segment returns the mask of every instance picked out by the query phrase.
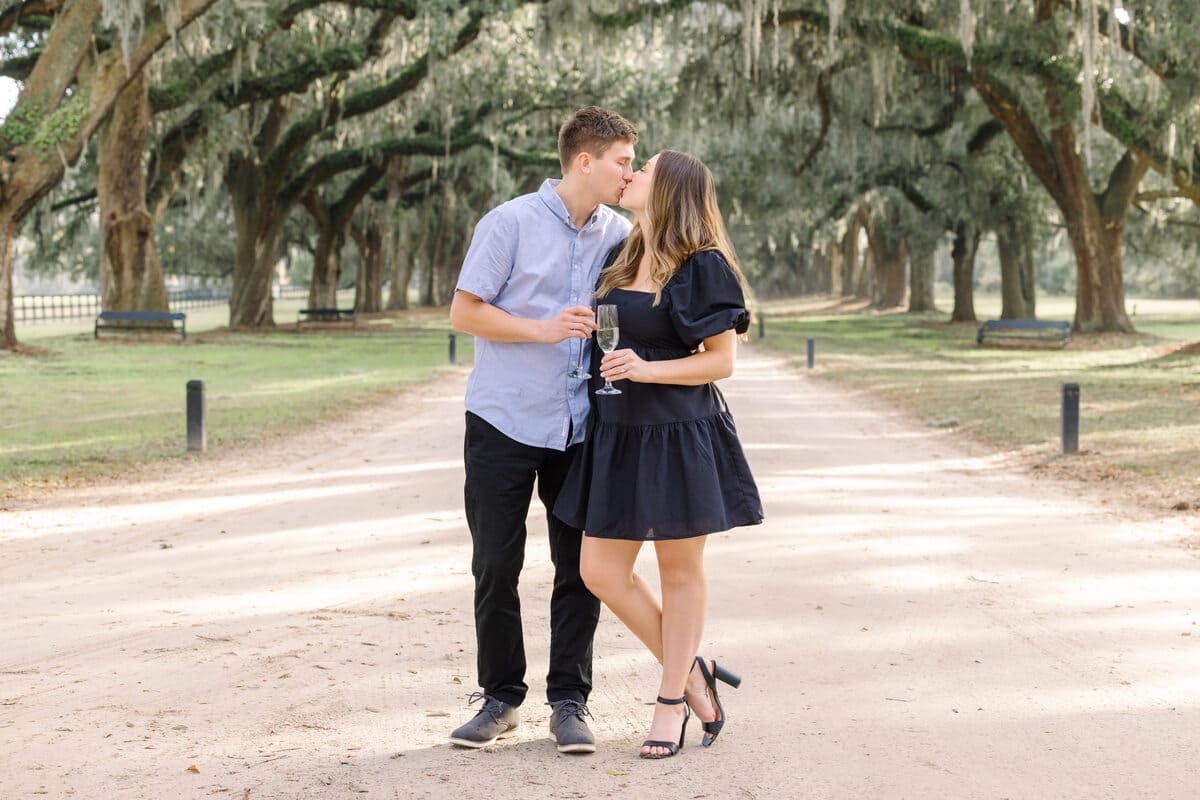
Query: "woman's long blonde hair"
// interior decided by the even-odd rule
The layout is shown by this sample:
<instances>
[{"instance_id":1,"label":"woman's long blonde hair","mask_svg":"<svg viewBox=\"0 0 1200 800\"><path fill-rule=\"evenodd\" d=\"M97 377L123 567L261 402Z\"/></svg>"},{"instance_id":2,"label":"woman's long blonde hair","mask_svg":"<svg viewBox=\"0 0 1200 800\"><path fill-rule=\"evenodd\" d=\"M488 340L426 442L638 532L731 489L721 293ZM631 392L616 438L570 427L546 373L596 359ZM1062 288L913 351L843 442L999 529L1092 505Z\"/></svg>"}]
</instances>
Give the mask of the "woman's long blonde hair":
<instances>
[{"instance_id":1,"label":"woman's long blonde hair","mask_svg":"<svg viewBox=\"0 0 1200 800\"><path fill-rule=\"evenodd\" d=\"M746 302L750 303L750 292L727 233L718 204L712 173L704 163L692 155L665 149L658 154L646 207L650 230L648 234L636 223L619 255L602 273L596 296L604 297L614 288L626 286L635 281L642 256L648 252L651 266L651 280L655 288L655 306L661 302L661 290L679 269L685 260L698 252L717 250L723 255L741 285Z\"/></svg>"}]
</instances>

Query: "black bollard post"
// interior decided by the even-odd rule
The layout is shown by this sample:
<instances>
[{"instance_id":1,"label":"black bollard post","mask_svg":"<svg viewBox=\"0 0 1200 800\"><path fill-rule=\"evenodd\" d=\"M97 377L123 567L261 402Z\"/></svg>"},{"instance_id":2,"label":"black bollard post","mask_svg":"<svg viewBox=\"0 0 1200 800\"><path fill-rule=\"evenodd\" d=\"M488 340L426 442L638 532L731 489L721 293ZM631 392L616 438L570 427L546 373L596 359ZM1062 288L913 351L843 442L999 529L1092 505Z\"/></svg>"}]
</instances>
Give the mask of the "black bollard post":
<instances>
[{"instance_id":1,"label":"black bollard post","mask_svg":"<svg viewBox=\"0 0 1200 800\"><path fill-rule=\"evenodd\" d=\"M765 317L760 313L758 317L758 331L759 339L765 338Z\"/></svg>"},{"instance_id":2,"label":"black bollard post","mask_svg":"<svg viewBox=\"0 0 1200 800\"><path fill-rule=\"evenodd\" d=\"M1062 454L1072 454L1078 452L1079 432L1079 413L1080 385L1073 383L1068 383L1062 385Z\"/></svg>"},{"instance_id":3,"label":"black bollard post","mask_svg":"<svg viewBox=\"0 0 1200 800\"><path fill-rule=\"evenodd\" d=\"M197 380L187 381L186 407L187 417L187 450L192 451L206 451L206 410L203 381Z\"/></svg>"},{"instance_id":4,"label":"black bollard post","mask_svg":"<svg viewBox=\"0 0 1200 800\"><path fill-rule=\"evenodd\" d=\"M810 370L814 367L815 357L815 339L811 338L807 338L807 366Z\"/></svg>"},{"instance_id":5,"label":"black bollard post","mask_svg":"<svg viewBox=\"0 0 1200 800\"><path fill-rule=\"evenodd\" d=\"M456 333L452 332L449 335L449 364L456 364Z\"/></svg>"}]
</instances>

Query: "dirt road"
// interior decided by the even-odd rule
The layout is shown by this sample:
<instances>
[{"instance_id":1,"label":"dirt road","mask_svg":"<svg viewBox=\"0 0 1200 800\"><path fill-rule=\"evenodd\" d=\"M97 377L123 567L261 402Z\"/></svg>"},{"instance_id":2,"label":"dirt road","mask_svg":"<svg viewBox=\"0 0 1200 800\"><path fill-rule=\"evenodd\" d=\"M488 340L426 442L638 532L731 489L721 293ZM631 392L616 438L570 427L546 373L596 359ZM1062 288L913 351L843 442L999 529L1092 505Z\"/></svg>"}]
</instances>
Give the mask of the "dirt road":
<instances>
[{"instance_id":1,"label":"dirt road","mask_svg":"<svg viewBox=\"0 0 1200 800\"><path fill-rule=\"evenodd\" d=\"M653 661L607 612L597 638L596 689L590 703L600 750L593 756L560 756L547 738L543 691L550 578L541 511L533 511L523 590L532 688L520 735L484 752L448 747L446 733L469 715L464 698L475 689L469 542L461 510L461 399L466 374L453 374L367 415L257 450L207 455L155 481L66 492L0 513L0 794L5 798L752 798L1194 798L1200 794L1200 561L1180 543L1195 534L1196 519L1155 519L1104 503L1075 485L1043 481L1000 467L946 434L916 424L867 399L798 372L751 344L726 390L763 493L768 523L709 539L711 613L703 652L743 674L743 687L724 694L730 721L715 748L702 750L695 729L680 757L655 763L636 759L657 684Z\"/></svg>"}]
</instances>

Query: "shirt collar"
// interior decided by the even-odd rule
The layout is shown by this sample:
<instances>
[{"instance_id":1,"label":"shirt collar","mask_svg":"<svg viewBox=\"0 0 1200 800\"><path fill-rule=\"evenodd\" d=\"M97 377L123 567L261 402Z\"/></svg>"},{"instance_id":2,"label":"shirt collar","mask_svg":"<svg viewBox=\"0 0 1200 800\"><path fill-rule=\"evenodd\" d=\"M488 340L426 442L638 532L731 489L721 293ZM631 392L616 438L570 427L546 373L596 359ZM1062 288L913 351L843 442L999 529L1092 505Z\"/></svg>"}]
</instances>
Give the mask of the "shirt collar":
<instances>
[{"instance_id":1,"label":"shirt collar","mask_svg":"<svg viewBox=\"0 0 1200 800\"><path fill-rule=\"evenodd\" d=\"M560 220L573 230L576 230L563 200L554 189L561 183L561 179L545 179L538 191L538 196L556 218ZM599 205L583 228L586 229L596 222L599 214Z\"/></svg>"}]
</instances>

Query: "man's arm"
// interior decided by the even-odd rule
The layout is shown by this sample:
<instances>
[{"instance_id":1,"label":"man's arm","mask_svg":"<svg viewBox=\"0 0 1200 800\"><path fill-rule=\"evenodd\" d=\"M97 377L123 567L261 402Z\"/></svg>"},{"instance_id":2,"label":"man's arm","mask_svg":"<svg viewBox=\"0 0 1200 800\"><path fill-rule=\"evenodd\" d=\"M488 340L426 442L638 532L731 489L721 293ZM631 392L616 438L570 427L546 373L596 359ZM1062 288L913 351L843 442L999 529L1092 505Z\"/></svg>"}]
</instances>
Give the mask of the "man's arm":
<instances>
[{"instance_id":1,"label":"man's arm","mask_svg":"<svg viewBox=\"0 0 1200 800\"><path fill-rule=\"evenodd\" d=\"M596 327L593 310L585 306L568 307L551 319L543 320L526 319L512 315L475 295L462 290L456 290L450 309L450 320L453 327L458 331L493 341L510 343L523 342L554 344L569 338L588 339Z\"/></svg>"}]
</instances>

